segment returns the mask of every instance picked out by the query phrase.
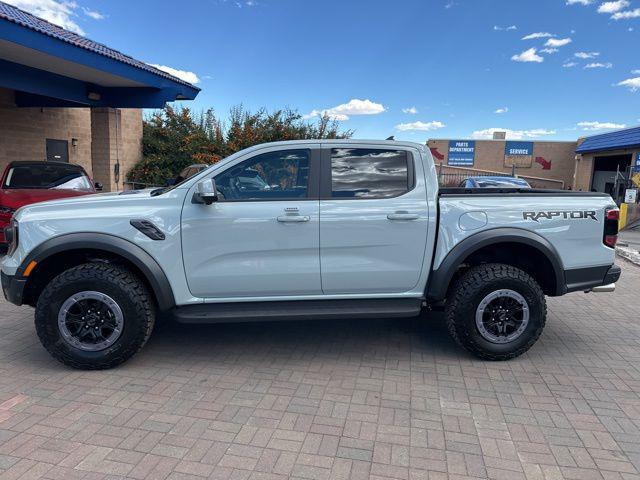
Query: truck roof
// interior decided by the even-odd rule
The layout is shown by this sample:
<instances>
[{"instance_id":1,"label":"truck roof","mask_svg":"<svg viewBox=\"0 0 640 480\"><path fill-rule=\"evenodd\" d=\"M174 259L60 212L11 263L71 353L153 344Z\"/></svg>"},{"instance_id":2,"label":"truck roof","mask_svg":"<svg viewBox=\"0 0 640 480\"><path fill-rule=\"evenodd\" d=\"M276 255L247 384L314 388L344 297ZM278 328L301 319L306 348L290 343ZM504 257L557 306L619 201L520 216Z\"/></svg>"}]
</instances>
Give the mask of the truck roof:
<instances>
[{"instance_id":1,"label":"truck roof","mask_svg":"<svg viewBox=\"0 0 640 480\"><path fill-rule=\"evenodd\" d=\"M389 147L396 147L400 146L407 147L420 148L418 147L426 148L426 144L414 142L391 140L357 139L318 139L292 140L264 143L246 149L247 151L254 148L262 148L275 146L300 145L313 143L318 144L341 144L345 145L370 144L379 145Z\"/></svg>"}]
</instances>

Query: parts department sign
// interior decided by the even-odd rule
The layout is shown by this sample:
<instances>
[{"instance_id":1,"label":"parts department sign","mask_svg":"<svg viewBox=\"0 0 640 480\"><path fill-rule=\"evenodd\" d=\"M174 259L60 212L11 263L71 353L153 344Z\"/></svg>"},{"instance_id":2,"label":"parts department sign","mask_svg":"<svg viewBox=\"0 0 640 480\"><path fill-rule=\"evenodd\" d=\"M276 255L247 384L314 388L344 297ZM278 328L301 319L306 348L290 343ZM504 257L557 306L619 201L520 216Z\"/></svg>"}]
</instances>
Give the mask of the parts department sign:
<instances>
[{"instance_id":1,"label":"parts department sign","mask_svg":"<svg viewBox=\"0 0 640 480\"><path fill-rule=\"evenodd\" d=\"M473 167L475 154L475 141L471 140L451 140L449 143L448 156L447 165L452 166Z\"/></svg>"},{"instance_id":2,"label":"parts department sign","mask_svg":"<svg viewBox=\"0 0 640 480\"><path fill-rule=\"evenodd\" d=\"M530 168L532 165L534 142L507 141L505 145L505 152L504 163L505 167L510 167L514 165L519 168Z\"/></svg>"}]
</instances>

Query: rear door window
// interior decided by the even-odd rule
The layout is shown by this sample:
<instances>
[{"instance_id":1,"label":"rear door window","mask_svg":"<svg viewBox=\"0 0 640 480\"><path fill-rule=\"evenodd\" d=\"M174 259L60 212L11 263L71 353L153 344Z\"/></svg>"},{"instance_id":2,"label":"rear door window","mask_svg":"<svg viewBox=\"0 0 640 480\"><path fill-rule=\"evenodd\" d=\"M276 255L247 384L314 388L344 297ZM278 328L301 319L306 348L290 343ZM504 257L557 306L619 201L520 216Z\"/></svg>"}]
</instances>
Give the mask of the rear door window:
<instances>
[{"instance_id":1,"label":"rear door window","mask_svg":"<svg viewBox=\"0 0 640 480\"><path fill-rule=\"evenodd\" d=\"M413 171L406 151L398 150L359 148L333 148L331 152L330 160L331 174L331 198L338 199L380 199L396 197L408 192L412 188L413 178Z\"/></svg>"}]
</instances>

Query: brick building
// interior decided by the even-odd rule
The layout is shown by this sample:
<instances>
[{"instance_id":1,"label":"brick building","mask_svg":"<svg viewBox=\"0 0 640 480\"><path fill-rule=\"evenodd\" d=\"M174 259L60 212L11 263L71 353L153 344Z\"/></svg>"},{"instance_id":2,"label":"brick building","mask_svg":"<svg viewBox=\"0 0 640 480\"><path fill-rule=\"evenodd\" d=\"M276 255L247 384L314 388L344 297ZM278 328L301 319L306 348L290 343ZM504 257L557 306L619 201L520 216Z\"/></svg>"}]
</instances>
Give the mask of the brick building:
<instances>
[{"instance_id":1,"label":"brick building","mask_svg":"<svg viewBox=\"0 0 640 480\"><path fill-rule=\"evenodd\" d=\"M58 160L80 164L107 190L121 190L128 171L142 156L142 108L162 108L166 102L195 98L200 90L188 83L110 48L63 29L10 5L0 2L0 169L13 160Z\"/></svg>"}]
</instances>

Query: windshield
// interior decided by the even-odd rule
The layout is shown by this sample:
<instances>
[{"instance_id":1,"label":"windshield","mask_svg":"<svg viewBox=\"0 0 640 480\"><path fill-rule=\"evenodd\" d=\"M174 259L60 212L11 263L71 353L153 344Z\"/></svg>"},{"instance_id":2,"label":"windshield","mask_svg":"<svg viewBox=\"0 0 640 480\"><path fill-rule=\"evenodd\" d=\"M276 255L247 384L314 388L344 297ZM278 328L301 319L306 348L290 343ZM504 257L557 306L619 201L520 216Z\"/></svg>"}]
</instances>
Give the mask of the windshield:
<instances>
[{"instance_id":1,"label":"windshield","mask_svg":"<svg viewBox=\"0 0 640 480\"><path fill-rule=\"evenodd\" d=\"M71 165L37 164L29 164L25 165L16 165L11 167L6 176L4 183L3 188L8 189L62 189L84 191L93 191L93 187L90 180L83 170L77 167Z\"/></svg>"},{"instance_id":2,"label":"windshield","mask_svg":"<svg viewBox=\"0 0 640 480\"><path fill-rule=\"evenodd\" d=\"M205 170L211 167L212 165L205 166L207 165L199 166L191 166L184 169L183 170L176 179L176 182L171 185L166 186L157 188L151 192L152 196L160 195L170 191L180 186L195 175L200 173ZM193 172L185 172L190 168L198 168L198 170ZM183 178L182 175L184 173L190 173L187 178Z\"/></svg>"}]
</instances>

